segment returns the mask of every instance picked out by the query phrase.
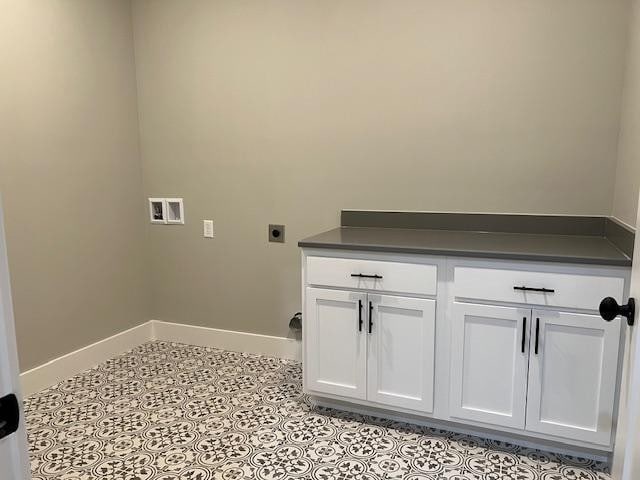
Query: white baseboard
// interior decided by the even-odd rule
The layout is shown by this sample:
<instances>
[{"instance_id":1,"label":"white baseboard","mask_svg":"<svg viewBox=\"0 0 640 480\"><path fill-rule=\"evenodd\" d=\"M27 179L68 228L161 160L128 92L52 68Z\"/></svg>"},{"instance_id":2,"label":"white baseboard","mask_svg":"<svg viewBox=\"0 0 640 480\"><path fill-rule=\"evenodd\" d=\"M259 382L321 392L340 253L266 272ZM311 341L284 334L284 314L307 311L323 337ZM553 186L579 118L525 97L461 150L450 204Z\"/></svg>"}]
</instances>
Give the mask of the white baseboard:
<instances>
[{"instance_id":1,"label":"white baseboard","mask_svg":"<svg viewBox=\"0 0 640 480\"><path fill-rule=\"evenodd\" d=\"M281 358L301 360L301 342L293 339L217 329L205 327L151 320L145 323L69 353L20 374L22 393L25 397L43 390L111 358L152 340L157 340L218 348L227 350L267 355Z\"/></svg>"},{"instance_id":2,"label":"white baseboard","mask_svg":"<svg viewBox=\"0 0 640 480\"><path fill-rule=\"evenodd\" d=\"M155 340L216 348L233 351L259 354L300 361L302 346L299 340L288 338L263 335L167 322L155 320L151 320L145 323L67 354L21 374L22 394L26 397L45 389L107 360L149 341ZM528 438L522 438L479 428L460 426L447 422L424 418L354 405L344 402L316 398L313 402L323 406L444 429L450 431L513 443L527 447L539 448L558 453L580 456L607 462L607 453L578 447L564 446Z\"/></svg>"},{"instance_id":3,"label":"white baseboard","mask_svg":"<svg viewBox=\"0 0 640 480\"><path fill-rule=\"evenodd\" d=\"M152 339L152 322L148 321L142 324L57 358L25 372L20 375L22 389L22 393L25 397L45 389L111 358L134 348Z\"/></svg>"},{"instance_id":4,"label":"white baseboard","mask_svg":"<svg viewBox=\"0 0 640 480\"><path fill-rule=\"evenodd\" d=\"M214 347L226 350L258 354L300 361L302 348L299 340L288 338L263 335L197 326L181 324L152 320L153 338L157 340L168 341L201 346Z\"/></svg>"}]
</instances>

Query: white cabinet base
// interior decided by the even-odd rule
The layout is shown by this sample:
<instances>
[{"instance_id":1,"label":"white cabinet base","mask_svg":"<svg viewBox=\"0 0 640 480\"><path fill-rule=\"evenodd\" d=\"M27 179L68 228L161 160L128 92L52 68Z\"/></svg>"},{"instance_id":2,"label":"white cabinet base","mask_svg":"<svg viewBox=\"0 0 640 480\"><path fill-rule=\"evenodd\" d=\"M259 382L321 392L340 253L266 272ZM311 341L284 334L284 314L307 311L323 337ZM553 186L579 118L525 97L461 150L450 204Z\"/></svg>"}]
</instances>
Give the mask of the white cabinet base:
<instances>
[{"instance_id":1,"label":"white cabinet base","mask_svg":"<svg viewBox=\"0 0 640 480\"><path fill-rule=\"evenodd\" d=\"M553 451L593 457L612 451L619 380L619 344L627 327L617 319L609 325L596 316L594 295L612 296L624 303L630 269L614 267L551 264L364 252L312 249L303 251L302 264L304 389L318 402L334 404L338 408L468 433ZM534 354L535 322L540 317L539 355ZM544 295L533 293L520 294L523 288L546 289ZM363 333L358 325L359 304L363 306ZM361 275L378 275L374 280L361 280ZM472 278L464 272L483 273ZM457 283L456 272L464 277Z\"/></svg>"}]
</instances>

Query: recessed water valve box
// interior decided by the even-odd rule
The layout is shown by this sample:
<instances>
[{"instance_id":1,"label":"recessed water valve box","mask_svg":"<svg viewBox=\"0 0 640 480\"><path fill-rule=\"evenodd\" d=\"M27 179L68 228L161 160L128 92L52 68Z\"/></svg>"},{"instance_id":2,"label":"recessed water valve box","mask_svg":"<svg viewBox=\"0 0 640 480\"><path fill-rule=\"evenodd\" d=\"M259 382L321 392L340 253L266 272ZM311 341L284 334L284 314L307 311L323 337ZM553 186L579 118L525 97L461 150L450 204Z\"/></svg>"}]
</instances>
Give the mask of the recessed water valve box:
<instances>
[{"instance_id":1,"label":"recessed water valve box","mask_svg":"<svg viewBox=\"0 0 640 480\"><path fill-rule=\"evenodd\" d=\"M151 223L160 224L184 224L184 206L182 198L149 198L149 211Z\"/></svg>"},{"instance_id":2,"label":"recessed water valve box","mask_svg":"<svg viewBox=\"0 0 640 480\"><path fill-rule=\"evenodd\" d=\"M149 198L149 203L150 223L163 224L167 223L166 203L164 198Z\"/></svg>"},{"instance_id":3,"label":"recessed water valve box","mask_svg":"<svg viewBox=\"0 0 640 480\"><path fill-rule=\"evenodd\" d=\"M166 198L166 203L167 223L172 224L184 224L184 206L182 198Z\"/></svg>"}]
</instances>

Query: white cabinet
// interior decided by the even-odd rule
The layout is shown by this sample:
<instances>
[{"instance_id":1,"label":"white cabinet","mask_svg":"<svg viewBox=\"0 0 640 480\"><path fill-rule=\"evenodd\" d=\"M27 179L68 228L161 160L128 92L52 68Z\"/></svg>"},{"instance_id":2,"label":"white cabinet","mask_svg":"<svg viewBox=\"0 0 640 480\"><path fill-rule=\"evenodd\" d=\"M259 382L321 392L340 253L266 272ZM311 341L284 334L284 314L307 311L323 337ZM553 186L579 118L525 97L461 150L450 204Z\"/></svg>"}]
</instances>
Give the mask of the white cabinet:
<instances>
[{"instance_id":1,"label":"white cabinet","mask_svg":"<svg viewBox=\"0 0 640 480\"><path fill-rule=\"evenodd\" d=\"M624 277L610 273L600 273L587 268L571 271L534 271L527 269L525 264L518 267L504 268L469 266L456 266L454 270L454 297L474 300L523 304L534 306L540 305L545 307L590 310L597 311L600 301L605 297L624 290Z\"/></svg>"},{"instance_id":2,"label":"white cabinet","mask_svg":"<svg viewBox=\"0 0 640 480\"><path fill-rule=\"evenodd\" d=\"M337 290L306 288L305 331L306 340L305 365L306 387L315 392L362 400L428 413L433 412L435 331L435 300L368 294Z\"/></svg>"},{"instance_id":3,"label":"white cabinet","mask_svg":"<svg viewBox=\"0 0 640 480\"><path fill-rule=\"evenodd\" d=\"M307 284L315 286L324 286L337 287L354 290L367 290L381 292L394 292L419 295L435 295L437 287L437 266L432 264L382 261L354 258L334 258L319 256L309 256L306 261L307 273Z\"/></svg>"},{"instance_id":4,"label":"white cabinet","mask_svg":"<svg viewBox=\"0 0 640 480\"><path fill-rule=\"evenodd\" d=\"M511 435L567 444L607 452L612 446L618 380L619 353L622 325L619 319L607 323L596 314L599 301L609 295L624 303L628 270L615 267L570 265L378 253L320 251L314 248L303 253L303 293L305 297L303 317L304 381L305 391L314 397L341 401L376 408L500 431Z\"/></svg>"},{"instance_id":5,"label":"white cabinet","mask_svg":"<svg viewBox=\"0 0 640 480\"><path fill-rule=\"evenodd\" d=\"M345 291L307 288L304 324L306 339L306 359L305 363L306 387L318 392L358 399L366 399L366 362L367 338L364 332L366 294Z\"/></svg>"},{"instance_id":6,"label":"white cabinet","mask_svg":"<svg viewBox=\"0 0 640 480\"><path fill-rule=\"evenodd\" d=\"M602 445L610 445L612 430L620 332L620 322L608 323L594 315L469 304L455 302L453 306L452 328L450 413L452 417L514 428Z\"/></svg>"},{"instance_id":7,"label":"white cabinet","mask_svg":"<svg viewBox=\"0 0 640 480\"><path fill-rule=\"evenodd\" d=\"M452 335L451 352L451 369L450 416L458 418L523 429L525 424L525 415L529 345L529 336L528 329L531 313L529 309L457 303L453 305L451 320Z\"/></svg>"},{"instance_id":8,"label":"white cabinet","mask_svg":"<svg viewBox=\"0 0 640 480\"><path fill-rule=\"evenodd\" d=\"M611 439L620 331L620 321L606 322L597 316L591 315L533 310L532 349L530 359L529 384L526 426L527 430L608 445Z\"/></svg>"},{"instance_id":9,"label":"white cabinet","mask_svg":"<svg viewBox=\"0 0 640 480\"><path fill-rule=\"evenodd\" d=\"M368 400L382 404L429 413L433 412L435 333L435 320L436 302L432 300L391 296L369 295L371 322L371 334L369 338L368 379Z\"/></svg>"}]
</instances>

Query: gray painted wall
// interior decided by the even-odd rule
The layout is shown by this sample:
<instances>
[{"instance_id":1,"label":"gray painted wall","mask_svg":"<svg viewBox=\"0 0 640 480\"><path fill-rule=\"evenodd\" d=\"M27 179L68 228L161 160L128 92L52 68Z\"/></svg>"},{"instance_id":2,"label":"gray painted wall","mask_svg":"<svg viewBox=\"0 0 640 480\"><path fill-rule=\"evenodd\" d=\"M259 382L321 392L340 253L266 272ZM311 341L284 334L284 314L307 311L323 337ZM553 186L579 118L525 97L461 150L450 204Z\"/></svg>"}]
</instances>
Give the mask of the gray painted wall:
<instances>
[{"instance_id":1,"label":"gray painted wall","mask_svg":"<svg viewBox=\"0 0 640 480\"><path fill-rule=\"evenodd\" d=\"M176 195L185 197L187 225L183 227L149 226L153 297L152 318L275 335L286 335L289 315L299 309L299 253L296 243L300 238L337 225L340 208L591 214L610 214L612 206L629 11L628 0L557 0L349 1L300 2L291 0L261 1L134 0L133 6L142 158L146 195ZM266 243L268 222L287 224L287 244ZM201 234L203 218L213 218L218 238L206 241Z\"/></svg>"},{"instance_id":2,"label":"gray painted wall","mask_svg":"<svg viewBox=\"0 0 640 480\"><path fill-rule=\"evenodd\" d=\"M340 208L591 214L615 214L627 222L634 217L638 173L636 123L637 61L628 68L615 202L614 187L629 10L628 0L549 0L351 1L299 2L291 0L252 2L141 0L125 0L4 0L0 26L0 145L0 186L4 199L20 356L24 370L152 318L285 336L288 316L299 308L299 238L337 225ZM145 196L184 196L187 222L184 227L147 225ZM266 227L269 222L287 224L287 244L268 244ZM201 237L201 219L213 218L218 237L209 241Z\"/></svg>"},{"instance_id":3,"label":"gray painted wall","mask_svg":"<svg viewBox=\"0 0 640 480\"><path fill-rule=\"evenodd\" d=\"M3 198L21 370L27 369L148 320L149 286L147 280L144 240L145 217L138 146L135 71L133 59L130 2L118 0L73 1L69 0L2 0L0 22L0 188Z\"/></svg>"},{"instance_id":4,"label":"gray painted wall","mask_svg":"<svg viewBox=\"0 0 640 480\"><path fill-rule=\"evenodd\" d=\"M627 66L623 99L622 119L620 129L620 138L618 152L618 159L613 210L613 215L630 225L635 226L638 203L638 192L640 184L640 4L639 0L634 0L627 56Z\"/></svg>"}]
</instances>

